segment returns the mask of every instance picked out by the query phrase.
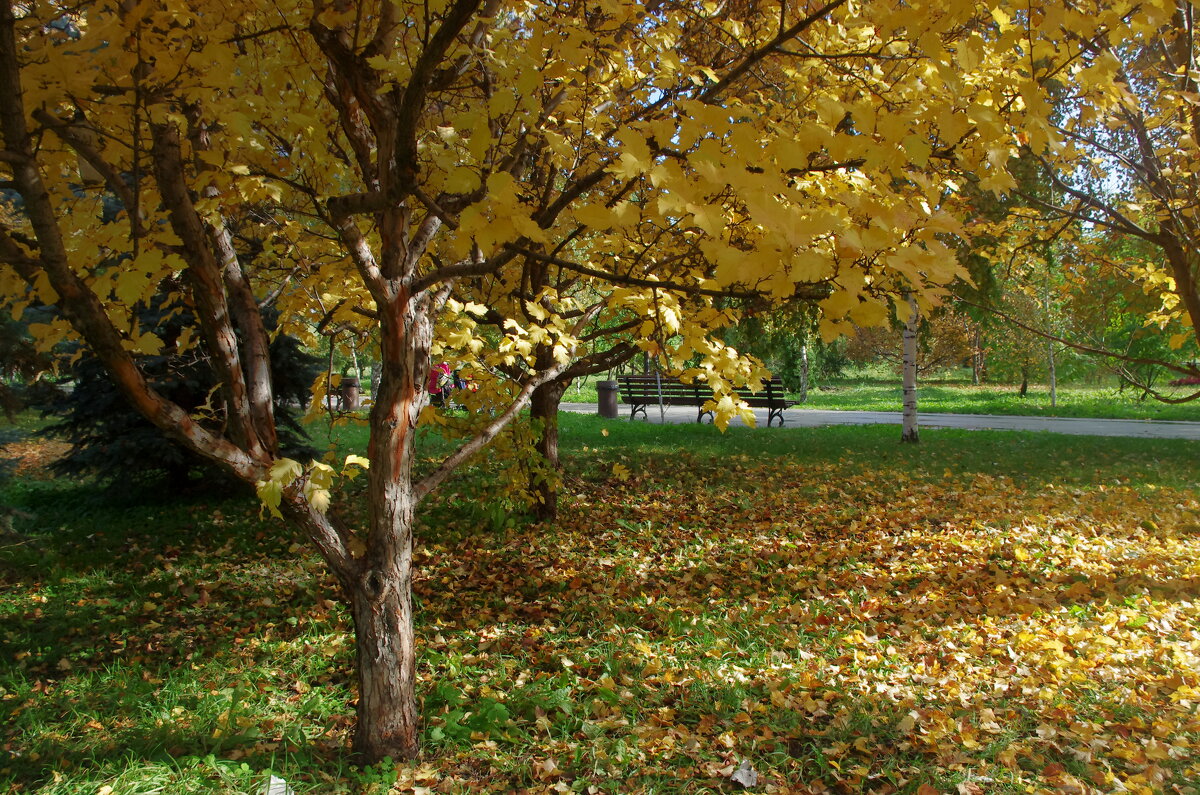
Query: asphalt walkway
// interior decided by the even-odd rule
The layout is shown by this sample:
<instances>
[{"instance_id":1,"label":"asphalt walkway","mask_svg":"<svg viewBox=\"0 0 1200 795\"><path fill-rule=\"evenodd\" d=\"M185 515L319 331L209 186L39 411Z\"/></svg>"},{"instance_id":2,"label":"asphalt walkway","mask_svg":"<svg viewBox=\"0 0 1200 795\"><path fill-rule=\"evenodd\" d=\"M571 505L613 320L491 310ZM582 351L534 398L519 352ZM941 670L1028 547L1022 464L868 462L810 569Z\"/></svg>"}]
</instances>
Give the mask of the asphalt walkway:
<instances>
[{"instance_id":1,"label":"asphalt walkway","mask_svg":"<svg viewBox=\"0 0 1200 795\"><path fill-rule=\"evenodd\" d=\"M1200 440L1200 422L1036 417L964 414L918 413L919 428L953 428L971 430L1014 430L1037 431L1075 435L1112 436ZM793 408L784 411L785 427L815 427L835 425L902 424L902 412L821 410ZM697 413L695 408L680 406L664 406L662 420L658 406L649 406L647 410L648 421L656 424L664 421L671 424L695 422ZM562 403L562 410L587 414L597 414L597 405L585 403ZM760 409L755 411L758 427L766 427L767 410ZM628 422L628 406L621 405L619 418ZM735 418L730 426L743 426L741 418Z\"/></svg>"}]
</instances>

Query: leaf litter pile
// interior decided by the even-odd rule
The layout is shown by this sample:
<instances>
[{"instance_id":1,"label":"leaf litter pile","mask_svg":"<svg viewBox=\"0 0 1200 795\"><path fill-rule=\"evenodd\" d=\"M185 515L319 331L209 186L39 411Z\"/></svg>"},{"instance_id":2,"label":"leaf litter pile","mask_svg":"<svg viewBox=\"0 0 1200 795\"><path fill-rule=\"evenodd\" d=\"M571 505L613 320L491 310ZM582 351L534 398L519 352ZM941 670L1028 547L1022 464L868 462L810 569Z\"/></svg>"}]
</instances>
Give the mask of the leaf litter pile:
<instances>
[{"instance_id":1,"label":"leaf litter pile","mask_svg":"<svg viewBox=\"0 0 1200 795\"><path fill-rule=\"evenodd\" d=\"M362 791L717 792L1016 793L1194 792L1200 777L1200 607L1200 503L1185 471L1194 447L1174 447L1171 480L1155 477L1151 455L1103 457L1104 444L1076 442L1076 459L1060 479L1023 473L1023 466L941 468L946 451L969 459L971 438L947 435L937 456L809 455L802 459L737 451L710 456L680 438L667 466L649 463L611 439L579 455L559 525L486 530L465 519L459 526L426 520L416 554L425 750L420 762L363 771L348 766L352 644L346 612L333 603L320 563L272 526L258 523L251 502L121 513L127 532L68 536L91 557L87 566L66 552L54 563L1 569L0 777L17 791L92 792L153 779L175 791L249 788L271 768L299 791L329 792L353 780ZM430 517L454 511L461 496L447 492Z\"/></svg>"}]
</instances>

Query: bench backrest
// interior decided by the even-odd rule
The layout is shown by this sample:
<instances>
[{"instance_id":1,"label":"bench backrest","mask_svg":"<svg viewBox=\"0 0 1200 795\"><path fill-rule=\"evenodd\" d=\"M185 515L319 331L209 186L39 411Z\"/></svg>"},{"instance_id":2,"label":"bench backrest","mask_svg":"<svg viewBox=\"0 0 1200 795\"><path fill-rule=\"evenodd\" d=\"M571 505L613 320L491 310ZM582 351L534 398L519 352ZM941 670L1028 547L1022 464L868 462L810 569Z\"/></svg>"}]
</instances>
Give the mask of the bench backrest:
<instances>
[{"instance_id":1,"label":"bench backrest","mask_svg":"<svg viewBox=\"0 0 1200 795\"><path fill-rule=\"evenodd\" d=\"M684 384L677 380L666 376L657 377L653 375L631 375L627 376L617 376L622 400L628 403L658 402L660 395L664 402L686 402L690 404L698 400L702 402L711 396L711 391L696 384Z\"/></svg>"},{"instance_id":2,"label":"bench backrest","mask_svg":"<svg viewBox=\"0 0 1200 795\"><path fill-rule=\"evenodd\" d=\"M622 401L629 403L657 402L661 393L664 402L686 398L703 402L712 398L712 391L705 382L699 380L691 384L684 384L671 376L641 375L621 375L617 376ZM743 398L755 398L783 402L786 396L786 392L779 378L762 381L762 389L752 393L748 387L737 388L736 393Z\"/></svg>"}]
</instances>

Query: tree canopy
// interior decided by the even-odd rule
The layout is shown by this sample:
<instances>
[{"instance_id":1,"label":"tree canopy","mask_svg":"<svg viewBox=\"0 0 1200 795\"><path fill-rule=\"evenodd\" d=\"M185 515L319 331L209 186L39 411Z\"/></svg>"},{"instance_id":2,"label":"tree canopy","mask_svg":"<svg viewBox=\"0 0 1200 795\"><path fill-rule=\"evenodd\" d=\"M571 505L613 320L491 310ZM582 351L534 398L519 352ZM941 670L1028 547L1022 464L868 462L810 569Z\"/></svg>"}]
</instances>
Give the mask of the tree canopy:
<instances>
[{"instance_id":1,"label":"tree canopy","mask_svg":"<svg viewBox=\"0 0 1200 795\"><path fill-rule=\"evenodd\" d=\"M413 511L457 466L482 449L525 407L536 388L566 373L597 324L623 324L638 347L712 386L719 422L741 410L729 385L759 378L762 367L722 342L718 331L737 318L739 301L766 307L800 298L818 301L824 334L909 314L907 296L926 310L957 275L958 189L967 178L986 191L1012 188L1009 162L1021 145L1062 150L1044 95L1053 81L1079 77L1097 85L1113 73L1094 43L1153 33L1170 18L1157 6L898 2L503 2L499 1L214 3L210 0L88 1L72 4L0 3L0 177L12 200L0 226L0 295L8 306L55 305L61 318L35 330L44 345L76 335L98 356L132 405L163 431L257 487L265 502L303 530L325 558L354 614L359 652L358 750L370 759L416 753L411 583ZM281 325L378 325L383 375L371 411L369 522L349 528L328 507L336 467L279 458L265 305L281 309ZM159 352L165 341L138 322L138 310L169 280L198 323L170 345L202 347L218 378L221 427L202 424L147 383L134 354ZM441 465L414 475L415 430L427 406L426 380L432 356L454 359L475 376L492 409Z\"/></svg>"}]
</instances>

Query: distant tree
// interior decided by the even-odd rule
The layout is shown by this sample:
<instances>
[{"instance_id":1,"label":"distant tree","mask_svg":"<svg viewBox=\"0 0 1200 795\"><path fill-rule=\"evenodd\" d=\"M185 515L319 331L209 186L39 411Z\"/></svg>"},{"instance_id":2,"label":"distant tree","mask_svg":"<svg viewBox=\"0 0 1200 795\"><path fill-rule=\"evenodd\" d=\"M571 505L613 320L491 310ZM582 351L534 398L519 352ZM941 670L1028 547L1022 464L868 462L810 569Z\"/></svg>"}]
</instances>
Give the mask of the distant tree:
<instances>
[{"instance_id":1,"label":"distant tree","mask_svg":"<svg viewBox=\"0 0 1200 795\"><path fill-rule=\"evenodd\" d=\"M739 351L750 354L761 360L774 375L780 378L787 389L795 393L807 389L811 367L810 356L816 357L811 350L815 341L816 314L815 307L808 303L798 302L767 314L750 314L725 333L725 341Z\"/></svg>"},{"instance_id":2,"label":"distant tree","mask_svg":"<svg viewBox=\"0 0 1200 795\"><path fill-rule=\"evenodd\" d=\"M974 323L967 314L948 308L940 308L927 317L920 317L915 365L917 374L923 376L961 364L972 356L974 343ZM851 361L861 364L885 361L900 372L903 360L902 349L902 332L904 324L898 321L894 326L856 328L846 342L846 355Z\"/></svg>"}]
</instances>

